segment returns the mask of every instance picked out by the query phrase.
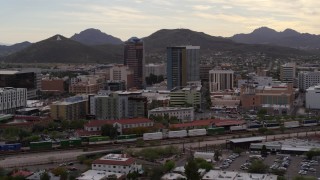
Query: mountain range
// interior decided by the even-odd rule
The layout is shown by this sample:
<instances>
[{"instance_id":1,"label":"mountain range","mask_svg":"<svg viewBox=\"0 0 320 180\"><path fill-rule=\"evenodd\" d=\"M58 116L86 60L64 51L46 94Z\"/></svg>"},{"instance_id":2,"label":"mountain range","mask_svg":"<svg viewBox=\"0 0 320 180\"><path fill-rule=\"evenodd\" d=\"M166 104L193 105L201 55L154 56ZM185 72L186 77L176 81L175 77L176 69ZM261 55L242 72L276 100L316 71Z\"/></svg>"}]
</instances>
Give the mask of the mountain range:
<instances>
[{"instance_id":1,"label":"mountain range","mask_svg":"<svg viewBox=\"0 0 320 180\"><path fill-rule=\"evenodd\" d=\"M121 63L123 59L123 52L124 44L120 39L107 34L95 29L88 29L74 35L70 39L60 35L56 35L49 38L33 44L26 42L10 46L0 46L0 57L2 53L1 61L9 62L42 63L52 63L56 62L67 63L117 63ZM146 54L151 54L156 53L164 55L168 46L187 45L196 45L201 47L201 55L210 55L210 53L220 51L227 51L235 54L248 53L264 53L270 56L279 57L284 57L300 55L309 55L309 52L289 47L281 47L281 44L271 43L267 39L278 39L281 37L296 37L299 33L293 30L286 30L283 32L277 32L268 28L263 27L256 30L250 34L245 35L243 34L236 35L230 38L217 37L206 34L202 32L198 32L187 29L163 29L155 32L149 36L143 38ZM241 38L244 36L248 38Z\"/></svg>"},{"instance_id":2,"label":"mountain range","mask_svg":"<svg viewBox=\"0 0 320 180\"><path fill-rule=\"evenodd\" d=\"M282 32L278 32L273 29L271 29L267 27L260 27L262 28L255 29L252 33L246 34L237 34L231 37L232 40L239 43L252 44L265 44L281 46L294 48L305 49L320 49L320 35L316 35L307 33L300 33L292 29L286 29Z\"/></svg>"}]
</instances>

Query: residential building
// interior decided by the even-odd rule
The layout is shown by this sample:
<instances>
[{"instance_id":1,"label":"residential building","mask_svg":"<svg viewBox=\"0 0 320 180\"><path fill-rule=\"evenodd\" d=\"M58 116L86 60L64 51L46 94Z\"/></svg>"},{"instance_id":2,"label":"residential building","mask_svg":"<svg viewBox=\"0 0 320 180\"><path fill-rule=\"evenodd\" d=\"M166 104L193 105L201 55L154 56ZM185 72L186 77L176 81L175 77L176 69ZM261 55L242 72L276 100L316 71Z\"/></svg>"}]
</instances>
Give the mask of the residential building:
<instances>
[{"instance_id":1,"label":"residential building","mask_svg":"<svg viewBox=\"0 0 320 180\"><path fill-rule=\"evenodd\" d=\"M133 69L128 67L128 66L121 64L115 64L110 70L110 80L113 81L125 81L126 83L126 88L130 89L130 88L134 87L134 73Z\"/></svg>"},{"instance_id":2,"label":"residential building","mask_svg":"<svg viewBox=\"0 0 320 180\"><path fill-rule=\"evenodd\" d=\"M310 109L320 109L320 85L316 85L318 86L313 86L309 87L306 91L306 97L305 102L306 100L306 104L305 108Z\"/></svg>"},{"instance_id":3,"label":"residential building","mask_svg":"<svg viewBox=\"0 0 320 180\"><path fill-rule=\"evenodd\" d=\"M85 117L87 113L87 106L88 100L80 96L75 96L65 99L64 101L55 103L50 106L51 115L52 119L59 120L78 120Z\"/></svg>"},{"instance_id":4,"label":"residential building","mask_svg":"<svg viewBox=\"0 0 320 180\"><path fill-rule=\"evenodd\" d=\"M27 89L25 88L16 88L6 87L4 88L0 88L0 114L10 114L10 113L14 114L17 109L21 108L26 107L27 103Z\"/></svg>"},{"instance_id":5,"label":"residential building","mask_svg":"<svg viewBox=\"0 0 320 180\"><path fill-rule=\"evenodd\" d=\"M90 132L92 132L101 131L101 127L104 125L109 124L113 125L113 126L118 128L118 131L121 135L122 133L122 132L128 129L132 128L145 127L150 128L154 126L154 122L146 118L134 118L130 119L122 119L109 121L107 120L94 120L90 121L84 125L84 130Z\"/></svg>"},{"instance_id":6,"label":"residential building","mask_svg":"<svg viewBox=\"0 0 320 180\"><path fill-rule=\"evenodd\" d=\"M215 70L215 69L209 71L209 88L210 92L220 91L231 90L233 89L234 77L234 71L230 70Z\"/></svg>"},{"instance_id":7,"label":"residential building","mask_svg":"<svg viewBox=\"0 0 320 180\"><path fill-rule=\"evenodd\" d=\"M161 76L166 77L166 64L164 63L160 64L156 64L150 63L152 64L146 64L145 67L145 76L147 77L151 75L149 74L152 74L158 76L163 75Z\"/></svg>"},{"instance_id":8,"label":"residential building","mask_svg":"<svg viewBox=\"0 0 320 180\"><path fill-rule=\"evenodd\" d=\"M188 86L181 89L175 89L170 92L170 106L177 107L182 107L191 106L198 109L200 108L201 110L202 98L202 90L201 92L202 87L201 85L199 86Z\"/></svg>"},{"instance_id":9,"label":"residential building","mask_svg":"<svg viewBox=\"0 0 320 180\"><path fill-rule=\"evenodd\" d=\"M3 87L24 88L28 89L27 90L27 98L29 99L33 99L37 97L38 97L38 93L41 89L41 73L39 69L37 69L33 68L34 69L9 70L1 70L0 73L0 88Z\"/></svg>"},{"instance_id":10,"label":"residential building","mask_svg":"<svg viewBox=\"0 0 320 180\"><path fill-rule=\"evenodd\" d=\"M142 166L137 164L135 159L125 154L108 154L92 162L92 170L100 170L108 172L121 173L126 175L133 172L139 172L142 170Z\"/></svg>"},{"instance_id":11,"label":"residential building","mask_svg":"<svg viewBox=\"0 0 320 180\"><path fill-rule=\"evenodd\" d=\"M137 88L142 89L145 83L144 76L145 78L144 71L145 60L144 55L144 45L142 40L138 38L134 37L132 37L127 41L125 42L124 53L124 64L133 70L133 86Z\"/></svg>"},{"instance_id":12,"label":"residential building","mask_svg":"<svg viewBox=\"0 0 320 180\"><path fill-rule=\"evenodd\" d=\"M320 71L316 71L312 72L308 71L303 71L298 74L298 86L300 90L305 90L312 86L314 86L320 84Z\"/></svg>"},{"instance_id":13,"label":"residential building","mask_svg":"<svg viewBox=\"0 0 320 180\"><path fill-rule=\"evenodd\" d=\"M168 118L175 117L182 121L183 122L193 121L194 119L194 108L192 107L160 107L148 111L148 117L153 116L163 116L167 115L170 117Z\"/></svg>"},{"instance_id":14,"label":"residential building","mask_svg":"<svg viewBox=\"0 0 320 180\"><path fill-rule=\"evenodd\" d=\"M199 67L200 61L199 50L200 52L200 46L176 46L174 47L167 47L167 85L169 90L174 88L177 87L182 87L186 86L188 81L199 81L200 79L200 71Z\"/></svg>"},{"instance_id":15,"label":"residential building","mask_svg":"<svg viewBox=\"0 0 320 180\"><path fill-rule=\"evenodd\" d=\"M283 65L280 68L280 78L281 82L286 83L294 83L294 80L296 76L295 73L296 75L296 64L294 63L287 63Z\"/></svg>"}]
</instances>

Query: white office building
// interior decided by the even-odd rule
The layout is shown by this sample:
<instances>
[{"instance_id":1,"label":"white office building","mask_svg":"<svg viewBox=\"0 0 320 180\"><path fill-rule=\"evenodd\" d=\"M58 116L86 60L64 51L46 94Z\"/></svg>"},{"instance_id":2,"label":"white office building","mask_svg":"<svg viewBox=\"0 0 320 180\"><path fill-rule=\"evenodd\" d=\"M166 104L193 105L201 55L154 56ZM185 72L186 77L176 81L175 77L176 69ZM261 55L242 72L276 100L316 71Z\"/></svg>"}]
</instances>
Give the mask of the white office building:
<instances>
[{"instance_id":1,"label":"white office building","mask_svg":"<svg viewBox=\"0 0 320 180\"><path fill-rule=\"evenodd\" d=\"M152 74L158 76L163 75L165 78L166 74L166 70L167 70L166 64L162 63L164 64L156 64L150 63L152 64L146 64L145 67L145 76L147 77L151 75L149 74Z\"/></svg>"},{"instance_id":2,"label":"white office building","mask_svg":"<svg viewBox=\"0 0 320 180\"><path fill-rule=\"evenodd\" d=\"M257 87L258 86L271 86L273 84L272 77L264 76L253 76L251 77L249 78L251 79L242 79L238 80L238 88L241 88L242 85L249 84Z\"/></svg>"},{"instance_id":3,"label":"white office building","mask_svg":"<svg viewBox=\"0 0 320 180\"><path fill-rule=\"evenodd\" d=\"M215 70L215 69L209 71L209 86L210 92L225 91L223 90L233 89L234 77L234 71L230 70Z\"/></svg>"},{"instance_id":4,"label":"white office building","mask_svg":"<svg viewBox=\"0 0 320 180\"><path fill-rule=\"evenodd\" d=\"M320 84L320 71L316 71L312 72L308 71L303 71L298 74L298 85L299 89L304 90L308 89L309 87L314 86Z\"/></svg>"},{"instance_id":5,"label":"white office building","mask_svg":"<svg viewBox=\"0 0 320 180\"><path fill-rule=\"evenodd\" d=\"M4 88L0 88L0 114L6 114L13 113L17 110L16 109L24 107L27 105L27 89L25 88L15 88L8 87Z\"/></svg>"},{"instance_id":6,"label":"white office building","mask_svg":"<svg viewBox=\"0 0 320 180\"><path fill-rule=\"evenodd\" d=\"M320 109L320 85L316 86L309 87L306 91L306 108L311 109Z\"/></svg>"},{"instance_id":7,"label":"white office building","mask_svg":"<svg viewBox=\"0 0 320 180\"><path fill-rule=\"evenodd\" d=\"M119 173L127 175L128 174L136 171L138 172L142 170L142 166L137 164L135 159L131 157L127 157L127 155L125 154L109 154L107 155L102 157L92 162L92 170L99 170L109 172Z\"/></svg>"},{"instance_id":8,"label":"white office building","mask_svg":"<svg viewBox=\"0 0 320 180\"><path fill-rule=\"evenodd\" d=\"M280 68L280 80L284 83L294 83L294 80L296 76L295 77L296 69L296 64L294 63L287 63L283 65Z\"/></svg>"},{"instance_id":9,"label":"white office building","mask_svg":"<svg viewBox=\"0 0 320 180\"><path fill-rule=\"evenodd\" d=\"M150 115L157 116L163 116L167 115L171 118L172 117L176 117L183 122L193 121L194 119L194 108L192 107L160 107L148 111L148 117L152 116Z\"/></svg>"}]
</instances>

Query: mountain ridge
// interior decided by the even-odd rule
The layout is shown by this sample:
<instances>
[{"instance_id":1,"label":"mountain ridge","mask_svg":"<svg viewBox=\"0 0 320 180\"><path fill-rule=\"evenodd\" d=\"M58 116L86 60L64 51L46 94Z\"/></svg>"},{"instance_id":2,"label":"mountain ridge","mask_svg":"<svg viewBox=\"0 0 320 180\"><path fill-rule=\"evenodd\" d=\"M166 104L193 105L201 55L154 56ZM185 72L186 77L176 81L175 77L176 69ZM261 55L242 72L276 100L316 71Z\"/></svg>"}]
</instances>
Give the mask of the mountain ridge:
<instances>
[{"instance_id":1,"label":"mountain ridge","mask_svg":"<svg viewBox=\"0 0 320 180\"><path fill-rule=\"evenodd\" d=\"M97 45L110 44L114 44L118 45L123 43L123 41L121 39L105 33L99 30L99 29L90 28L82 31L78 34L77 33L70 37L70 39L71 39L86 45Z\"/></svg>"}]
</instances>

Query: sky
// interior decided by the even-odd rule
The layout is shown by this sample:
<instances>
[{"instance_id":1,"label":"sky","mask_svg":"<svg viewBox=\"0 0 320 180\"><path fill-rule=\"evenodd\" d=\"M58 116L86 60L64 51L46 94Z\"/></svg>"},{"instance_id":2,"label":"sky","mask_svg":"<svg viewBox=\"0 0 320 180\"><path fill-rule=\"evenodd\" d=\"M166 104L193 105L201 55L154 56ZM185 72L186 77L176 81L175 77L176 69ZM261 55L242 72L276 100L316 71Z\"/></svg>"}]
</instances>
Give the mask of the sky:
<instances>
[{"instance_id":1,"label":"sky","mask_svg":"<svg viewBox=\"0 0 320 180\"><path fill-rule=\"evenodd\" d=\"M238 33L249 33L259 27L266 26L281 32L287 28L291 28L301 32L306 32L314 34L320 34L320 0L0 0L0 43L8 44L12 44L24 41L36 42L50 37L56 34L60 34L64 36L69 37L88 28L95 28L126 41L131 36L143 37L147 36L160 29L168 29L185 28L206 33L215 36L229 37Z\"/></svg>"}]
</instances>

